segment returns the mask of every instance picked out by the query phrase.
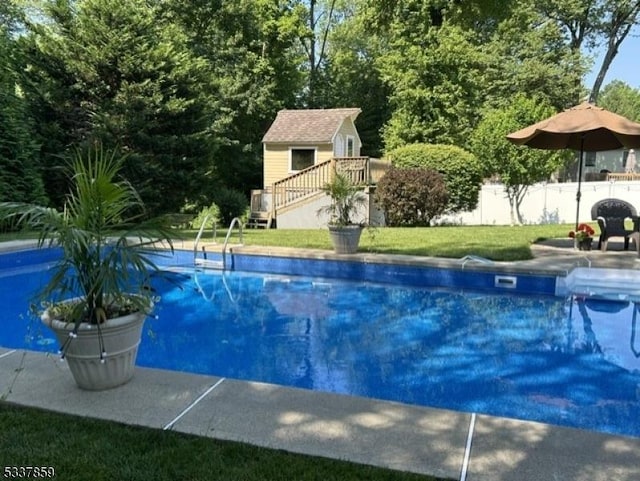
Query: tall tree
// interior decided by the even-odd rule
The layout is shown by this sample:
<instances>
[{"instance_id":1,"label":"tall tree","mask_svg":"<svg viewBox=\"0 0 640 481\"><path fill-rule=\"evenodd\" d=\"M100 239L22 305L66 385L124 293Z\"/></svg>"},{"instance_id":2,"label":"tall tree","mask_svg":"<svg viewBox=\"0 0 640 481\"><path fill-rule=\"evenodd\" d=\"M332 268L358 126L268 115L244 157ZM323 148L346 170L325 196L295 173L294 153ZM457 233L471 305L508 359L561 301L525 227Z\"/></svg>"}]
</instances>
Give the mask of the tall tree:
<instances>
[{"instance_id":1,"label":"tall tree","mask_svg":"<svg viewBox=\"0 0 640 481\"><path fill-rule=\"evenodd\" d=\"M582 91L581 79L585 71L584 63L580 54L566 45L562 30L556 23L548 21L535 10L533 3L523 2L512 8L509 15L498 22L493 30L484 34L481 48L486 52L487 67L484 71L485 79L483 91L486 107L494 108L499 107L519 93L526 93L550 104L558 110L571 106L576 102Z\"/></svg>"},{"instance_id":2,"label":"tall tree","mask_svg":"<svg viewBox=\"0 0 640 481\"><path fill-rule=\"evenodd\" d=\"M596 102L605 77L612 62L618 53L620 46L634 26L640 22L640 0L541 0L535 3L542 13L562 27L566 36L566 42L575 53L579 54L583 48L589 50L599 47L603 47L604 53L602 61L590 92L590 101Z\"/></svg>"},{"instance_id":3,"label":"tall tree","mask_svg":"<svg viewBox=\"0 0 640 481\"><path fill-rule=\"evenodd\" d=\"M506 139L507 134L552 115L556 111L547 103L532 99L521 94L510 100L505 108L488 111L472 136L472 151L485 166L487 175L496 175L504 185L510 206L511 223L520 225L522 221L520 205L530 185L545 180L565 162L568 152L549 151L515 146Z\"/></svg>"},{"instance_id":4,"label":"tall tree","mask_svg":"<svg viewBox=\"0 0 640 481\"><path fill-rule=\"evenodd\" d=\"M362 111L356 120L356 126L362 142L362 154L375 157L381 156L383 151L381 128L388 120L391 114L388 101L389 90L383 81L377 68L377 59L384 50L385 38L371 31L369 19L362 12L362 0L351 1L341 0L334 5L334 16L340 20L331 30L326 48L326 60L322 66L322 87L316 91L317 98L322 97L322 107L359 107Z\"/></svg>"},{"instance_id":5,"label":"tall tree","mask_svg":"<svg viewBox=\"0 0 640 481\"><path fill-rule=\"evenodd\" d=\"M329 33L334 22L334 17L336 4L336 0L325 0L324 2L316 0L306 0L308 8L308 34L302 39L307 59L308 79L306 97L306 103L309 108L313 108L323 106L317 91L320 86L322 67L326 60L328 40Z\"/></svg>"},{"instance_id":6,"label":"tall tree","mask_svg":"<svg viewBox=\"0 0 640 481\"><path fill-rule=\"evenodd\" d=\"M304 79L299 69L305 58L300 48L300 38L307 33L305 22L306 9L295 0L239 0L234 2L201 0L186 3L180 0L164 0L163 7L166 16L177 23L188 38L190 49L206 61L211 89L217 92L216 101L220 114L214 124L220 144L213 158L214 181L208 184L215 190L221 181L225 186L244 192L262 185L262 155L261 140L277 111L284 107L294 107L298 104Z\"/></svg>"},{"instance_id":7,"label":"tall tree","mask_svg":"<svg viewBox=\"0 0 640 481\"><path fill-rule=\"evenodd\" d=\"M27 106L19 87L20 73L24 70L19 48L10 33L13 17L0 15L0 81L0 201L34 202L45 203L46 199L41 174L37 163L38 145L34 138L34 123L28 113Z\"/></svg>"},{"instance_id":8,"label":"tall tree","mask_svg":"<svg viewBox=\"0 0 640 481\"><path fill-rule=\"evenodd\" d=\"M640 1L620 0L609 0L604 3L603 13L596 25L597 31L604 47L604 54L603 59L591 89L590 100L596 103L605 77L609 69L611 64L618 53L621 44L629 34L633 27L640 22Z\"/></svg>"},{"instance_id":9,"label":"tall tree","mask_svg":"<svg viewBox=\"0 0 640 481\"><path fill-rule=\"evenodd\" d=\"M581 72L579 61L563 43L558 27L544 20L527 2L509 3L508 14L496 11L494 2L471 2L468 7L484 13L471 21L463 14L465 2L445 1L420 2L413 0L404 0L387 25L388 47L379 60L379 69L391 92L389 99L393 113L384 130L386 149L407 143L420 142L466 145L485 105L495 107L518 92L540 95L559 107L567 106L567 98L579 93Z\"/></svg>"},{"instance_id":10,"label":"tall tree","mask_svg":"<svg viewBox=\"0 0 640 481\"><path fill-rule=\"evenodd\" d=\"M55 0L48 5L47 24L32 24L30 35L25 39L30 55L31 83L28 90L35 109L42 121L40 125L47 165L54 175L59 158L70 146L97 139L107 146L118 146L130 155L126 173L153 212L177 211L185 201L203 188L203 180L214 145L208 133L215 121L215 105L211 92L206 91L206 64L187 48L186 39L180 30L160 18L158 9L145 0ZM67 191L54 183L50 187L50 192Z\"/></svg>"},{"instance_id":11,"label":"tall tree","mask_svg":"<svg viewBox=\"0 0 640 481\"><path fill-rule=\"evenodd\" d=\"M472 43L472 33L453 25L444 25L440 27L418 27L425 20L416 18L401 24L395 24L388 52L379 58L378 67L391 92L389 99L392 110L391 118L384 128L385 147L390 150L405 144L418 142L465 145L474 125L475 114L480 108L481 102L483 55Z\"/></svg>"}]
</instances>

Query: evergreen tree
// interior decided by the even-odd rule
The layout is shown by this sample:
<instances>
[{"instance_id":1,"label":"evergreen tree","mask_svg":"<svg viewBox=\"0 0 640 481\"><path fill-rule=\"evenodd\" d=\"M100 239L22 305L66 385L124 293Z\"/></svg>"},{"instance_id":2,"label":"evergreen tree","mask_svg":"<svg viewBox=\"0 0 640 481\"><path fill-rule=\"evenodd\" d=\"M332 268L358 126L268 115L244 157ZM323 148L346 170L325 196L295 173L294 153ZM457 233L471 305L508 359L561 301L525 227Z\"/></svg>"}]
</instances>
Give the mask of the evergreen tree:
<instances>
[{"instance_id":1,"label":"evergreen tree","mask_svg":"<svg viewBox=\"0 0 640 481\"><path fill-rule=\"evenodd\" d=\"M304 56L297 47L300 37L305 34L304 9L294 0L281 0L193 1L186 4L181 0L165 0L163 8L166 16L178 25L187 37L189 46L193 52L205 60L208 72L207 89L216 92L218 113L212 127L219 146L213 158L213 180L208 184L210 188L200 205L209 205L222 185L247 194L250 189L262 187L262 138L280 108L296 108L303 83L303 74L298 70Z\"/></svg>"},{"instance_id":2,"label":"evergreen tree","mask_svg":"<svg viewBox=\"0 0 640 481\"><path fill-rule=\"evenodd\" d=\"M128 154L126 174L136 187L152 212L178 211L185 201L207 187L204 180L215 145L209 132L215 121L215 102L210 92L206 91L206 63L187 47L187 40L180 29L161 19L158 8L143 0L59 0L49 5L49 22L32 26L30 36L25 40L30 52L32 82L28 91L35 111L41 119L40 130L44 144L45 163L53 174L60 163L60 156L73 146L97 140L107 147L118 147ZM59 179L47 185L51 192L64 192Z\"/></svg>"},{"instance_id":3,"label":"evergreen tree","mask_svg":"<svg viewBox=\"0 0 640 481\"><path fill-rule=\"evenodd\" d=\"M19 78L17 71L21 70L19 51L14 40L10 37L8 28L4 25L0 25L0 64L0 73L0 201L33 202L46 203L42 179L38 166L38 146L34 139L33 128L33 123L28 114L25 101L20 94L18 83Z\"/></svg>"}]
</instances>

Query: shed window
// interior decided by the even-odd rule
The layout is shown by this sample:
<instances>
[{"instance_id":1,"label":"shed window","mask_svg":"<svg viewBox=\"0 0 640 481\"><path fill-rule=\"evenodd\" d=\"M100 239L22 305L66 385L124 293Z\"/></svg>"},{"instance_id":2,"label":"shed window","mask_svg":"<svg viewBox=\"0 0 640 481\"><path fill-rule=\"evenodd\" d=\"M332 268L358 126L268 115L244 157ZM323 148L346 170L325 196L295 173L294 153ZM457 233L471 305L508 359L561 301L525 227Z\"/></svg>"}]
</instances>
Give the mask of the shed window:
<instances>
[{"instance_id":1,"label":"shed window","mask_svg":"<svg viewBox=\"0 0 640 481\"><path fill-rule=\"evenodd\" d=\"M354 137L352 136L347 136L346 141L346 156L349 157L354 157Z\"/></svg>"},{"instance_id":2,"label":"shed window","mask_svg":"<svg viewBox=\"0 0 640 481\"><path fill-rule=\"evenodd\" d=\"M292 148L290 152L291 162L291 171L299 171L305 169L314 165L315 161L315 149L311 148Z\"/></svg>"}]
</instances>

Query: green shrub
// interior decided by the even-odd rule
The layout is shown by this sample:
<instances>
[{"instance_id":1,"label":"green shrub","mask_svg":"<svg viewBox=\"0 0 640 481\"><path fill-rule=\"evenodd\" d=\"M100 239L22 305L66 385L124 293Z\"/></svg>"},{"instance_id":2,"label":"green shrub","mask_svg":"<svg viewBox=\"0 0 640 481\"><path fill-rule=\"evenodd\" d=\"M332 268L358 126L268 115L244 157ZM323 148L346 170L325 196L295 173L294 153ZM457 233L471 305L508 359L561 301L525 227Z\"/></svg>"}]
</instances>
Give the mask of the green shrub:
<instances>
[{"instance_id":1,"label":"green shrub","mask_svg":"<svg viewBox=\"0 0 640 481\"><path fill-rule=\"evenodd\" d=\"M392 150L388 154L394 166L407 168L412 167L420 167L433 169L443 174L449 197L447 212L472 211L477 207L483 176L483 170L481 164L473 154L459 147L448 145L412 144Z\"/></svg>"},{"instance_id":2,"label":"green shrub","mask_svg":"<svg viewBox=\"0 0 640 481\"><path fill-rule=\"evenodd\" d=\"M248 201L244 194L236 190L225 188L221 188L214 193L214 203L218 206L220 222L224 227L228 227L233 219L233 218L242 216L248 206Z\"/></svg>"},{"instance_id":3,"label":"green shrub","mask_svg":"<svg viewBox=\"0 0 640 481\"><path fill-rule=\"evenodd\" d=\"M384 211L387 225L392 226L429 226L431 219L444 213L448 202L448 194L443 175L434 170L426 168L399 168L391 167L377 184L375 195L377 201Z\"/></svg>"},{"instance_id":4,"label":"green shrub","mask_svg":"<svg viewBox=\"0 0 640 481\"><path fill-rule=\"evenodd\" d=\"M193 229L199 229L202 225L206 218L209 216L206 227L209 228L213 228L214 224L220 224L220 211L218 207L214 202L208 207L201 209L190 223L190 227Z\"/></svg>"}]
</instances>

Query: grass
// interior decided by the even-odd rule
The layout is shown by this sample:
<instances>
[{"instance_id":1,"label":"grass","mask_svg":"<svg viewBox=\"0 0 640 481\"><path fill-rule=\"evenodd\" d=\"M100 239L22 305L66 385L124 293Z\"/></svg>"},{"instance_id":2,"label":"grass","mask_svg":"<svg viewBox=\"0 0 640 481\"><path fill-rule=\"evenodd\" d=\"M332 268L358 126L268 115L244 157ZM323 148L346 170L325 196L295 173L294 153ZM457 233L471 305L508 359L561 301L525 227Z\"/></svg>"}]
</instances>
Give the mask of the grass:
<instances>
[{"instance_id":1,"label":"grass","mask_svg":"<svg viewBox=\"0 0 640 481\"><path fill-rule=\"evenodd\" d=\"M232 442L215 440L179 433L124 425L116 423L64 415L31 408L20 407L0 402L0 470L7 466L49 466L55 469L56 479L75 481L90 479L95 481L120 479L134 481L138 480L171 481L175 480L274 481L339 481L363 480L372 481L436 481L437 478L361 465L348 462L295 454Z\"/></svg>"},{"instance_id":2,"label":"grass","mask_svg":"<svg viewBox=\"0 0 640 481\"><path fill-rule=\"evenodd\" d=\"M524 260L532 258L530 246L534 242L551 238L566 238L573 225L489 226L455 226L420 228L379 228L365 229L361 239L359 251L365 252L458 258L468 254L478 255L496 261L509 261ZM243 233L245 245L277 246L322 249L332 249L327 229L283 230L254 230L245 229ZM187 230L182 233L187 238L195 238L197 231ZM220 243L227 232L218 232L217 238ZM237 239L236 233L231 239Z\"/></svg>"},{"instance_id":3,"label":"grass","mask_svg":"<svg viewBox=\"0 0 640 481\"><path fill-rule=\"evenodd\" d=\"M455 226L420 228L369 228L364 230L358 251L363 252L458 258L468 254L478 255L496 261L512 261L532 259L530 246L535 242L551 238L567 238L574 225L548 225L506 226ZM289 247L332 250L332 246L326 229L275 229L269 230L243 229L243 240L245 245ZM14 233L12 234L0 234L0 241L29 238L29 233ZM181 230L181 235L186 239L195 239L197 230ZM219 230L217 234L217 241L222 242L227 232ZM211 239L212 232L208 231L202 236L204 240ZM231 242L237 242L238 237L237 230L231 238Z\"/></svg>"}]
</instances>

